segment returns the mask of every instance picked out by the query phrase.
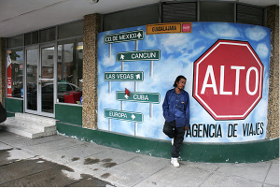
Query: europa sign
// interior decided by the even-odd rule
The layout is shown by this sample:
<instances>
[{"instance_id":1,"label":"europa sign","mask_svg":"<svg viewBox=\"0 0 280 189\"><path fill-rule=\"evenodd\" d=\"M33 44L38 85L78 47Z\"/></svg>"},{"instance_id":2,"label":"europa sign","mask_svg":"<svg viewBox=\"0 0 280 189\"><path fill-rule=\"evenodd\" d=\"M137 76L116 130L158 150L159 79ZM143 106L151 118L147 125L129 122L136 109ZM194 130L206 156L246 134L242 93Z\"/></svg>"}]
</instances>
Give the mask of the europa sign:
<instances>
[{"instance_id":1,"label":"europa sign","mask_svg":"<svg viewBox=\"0 0 280 189\"><path fill-rule=\"evenodd\" d=\"M200 103L215 120L241 120L246 118L249 113L253 110L262 97L263 65L257 55L248 42L228 40L219 40L199 58L194 63L193 97Z\"/></svg>"}]
</instances>

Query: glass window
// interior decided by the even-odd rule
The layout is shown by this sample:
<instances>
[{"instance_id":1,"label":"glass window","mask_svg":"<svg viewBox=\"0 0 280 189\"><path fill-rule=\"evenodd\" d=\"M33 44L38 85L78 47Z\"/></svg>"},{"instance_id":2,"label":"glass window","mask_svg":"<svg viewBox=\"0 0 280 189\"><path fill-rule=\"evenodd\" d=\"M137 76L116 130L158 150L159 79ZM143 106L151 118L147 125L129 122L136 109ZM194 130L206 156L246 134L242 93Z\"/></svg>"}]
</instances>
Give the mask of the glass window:
<instances>
[{"instance_id":1,"label":"glass window","mask_svg":"<svg viewBox=\"0 0 280 189\"><path fill-rule=\"evenodd\" d=\"M106 31L115 29L124 28L143 25L148 24L158 23L159 21L159 9L158 4L152 4L154 5L149 5L135 8L127 10L121 11L116 12L103 15L103 30Z\"/></svg>"},{"instance_id":2,"label":"glass window","mask_svg":"<svg viewBox=\"0 0 280 189\"><path fill-rule=\"evenodd\" d=\"M82 86L83 82L82 78L83 60L83 46L82 37L78 40L70 40L59 42L58 46L57 75L58 84L57 97L59 102L67 103L80 104L80 100L82 96Z\"/></svg>"},{"instance_id":3,"label":"glass window","mask_svg":"<svg viewBox=\"0 0 280 189\"><path fill-rule=\"evenodd\" d=\"M79 21L75 21L77 22L68 23L63 25L58 26L58 39L68 38L78 36L82 36L83 34L83 20Z\"/></svg>"},{"instance_id":4,"label":"glass window","mask_svg":"<svg viewBox=\"0 0 280 189\"><path fill-rule=\"evenodd\" d=\"M7 48L11 48L24 46L23 45L23 35L17 35L19 36L12 37L7 39Z\"/></svg>"},{"instance_id":5,"label":"glass window","mask_svg":"<svg viewBox=\"0 0 280 189\"><path fill-rule=\"evenodd\" d=\"M210 21L229 22L234 22L234 3L229 3L211 2L200 2L200 21Z\"/></svg>"},{"instance_id":6,"label":"glass window","mask_svg":"<svg viewBox=\"0 0 280 189\"><path fill-rule=\"evenodd\" d=\"M8 84L7 82L8 87L7 91L7 96L10 97L23 98L23 62L23 51L22 49L18 49L16 50L10 50L8 51L7 64L7 78ZM11 87L10 89L9 87L10 85Z\"/></svg>"},{"instance_id":7,"label":"glass window","mask_svg":"<svg viewBox=\"0 0 280 189\"><path fill-rule=\"evenodd\" d=\"M36 31L34 32L33 32L25 34L25 36L24 41L25 45L30 45L39 43L38 42L38 32Z\"/></svg>"},{"instance_id":8,"label":"glass window","mask_svg":"<svg viewBox=\"0 0 280 189\"><path fill-rule=\"evenodd\" d=\"M55 35L56 31L55 27L47 29L43 30L40 30L40 42L46 42L55 40Z\"/></svg>"}]
</instances>

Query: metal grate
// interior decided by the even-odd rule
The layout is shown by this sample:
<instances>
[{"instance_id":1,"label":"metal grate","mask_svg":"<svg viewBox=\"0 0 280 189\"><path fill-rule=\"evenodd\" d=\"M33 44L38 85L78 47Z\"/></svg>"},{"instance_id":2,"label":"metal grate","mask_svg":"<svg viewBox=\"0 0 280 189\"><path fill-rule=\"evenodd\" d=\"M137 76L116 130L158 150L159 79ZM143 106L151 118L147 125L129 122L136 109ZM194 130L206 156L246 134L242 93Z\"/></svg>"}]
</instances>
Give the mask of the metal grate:
<instances>
[{"instance_id":1,"label":"metal grate","mask_svg":"<svg viewBox=\"0 0 280 189\"><path fill-rule=\"evenodd\" d=\"M237 5L237 23L242 23L258 25L263 25L263 19L264 9L262 8L249 6L238 4Z\"/></svg>"},{"instance_id":2,"label":"metal grate","mask_svg":"<svg viewBox=\"0 0 280 189\"><path fill-rule=\"evenodd\" d=\"M38 42L38 32L36 31L34 32L28 33L24 35L24 44L26 45L30 45L37 44Z\"/></svg>"},{"instance_id":3,"label":"metal grate","mask_svg":"<svg viewBox=\"0 0 280 189\"><path fill-rule=\"evenodd\" d=\"M197 19L197 4L196 2L193 2L189 3L163 3L162 6L162 21L163 23L170 22L177 22L192 21L196 21Z\"/></svg>"},{"instance_id":4,"label":"metal grate","mask_svg":"<svg viewBox=\"0 0 280 189\"><path fill-rule=\"evenodd\" d=\"M56 31L55 27L53 27L48 29L42 30L40 30L40 42L46 42L55 40L55 37Z\"/></svg>"}]
</instances>

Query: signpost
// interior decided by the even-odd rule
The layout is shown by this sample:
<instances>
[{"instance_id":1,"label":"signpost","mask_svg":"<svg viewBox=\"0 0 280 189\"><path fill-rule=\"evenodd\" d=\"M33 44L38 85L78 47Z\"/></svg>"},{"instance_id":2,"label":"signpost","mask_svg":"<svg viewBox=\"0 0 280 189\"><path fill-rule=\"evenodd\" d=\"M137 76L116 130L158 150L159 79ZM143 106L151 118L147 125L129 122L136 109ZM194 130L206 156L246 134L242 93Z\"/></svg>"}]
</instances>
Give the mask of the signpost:
<instances>
[{"instance_id":1,"label":"signpost","mask_svg":"<svg viewBox=\"0 0 280 189\"><path fill-rule=\"evenodd\" d=\"M117 58L116 56L117 61L121 62L122 64L122 71L123 69L123 62L138 61L150 61L150 76L154 75L153 74L153 61L156 60L160 60L160 55L161 51L159 50L142 50L144 51L139 51L121 52L117 53Z\"/></svg>"},{"instance_id":2,"label":"signpost","mask_svg":"<svg viewBox=\"0 0 280 189\"><path fill-rule=\"evenodd\" d=\"M142 113L136 112L126 111L120 110L108 109L104 109L104 116L105 118L114 119L125 121L127 121L141 123L144 121L144 117Z\"/></svg>"},{"instance_id":3,"label":"signpost","mask_svg":"<svg viewBox=\"0 0 280 189\"><path fill-rule=\"evenodd\" d=\"M135 46L137 51L138 48L137 41L140 40L144 39L144 31L142 30L136 30L138 31L134 31L121 33L109 35L106 35L104 38L104 42L105 44L109 44L109 58L111 55L111 44L113 43L126 42L131 41L135 41Z\"/></svg>"},{"instance_id":4,"label":"signpost","mask_svg":"<svg viewBox=\"0 0 280 189\"><path fill-rule=\"evenodd\" d=\"M105 44L115 43L120 42L124 42L131 41L140 40L144 39L144 31L142 30L136 30L138 31L133 31L129 32L114 34L110 35L106 35L104 39Z\"/></svg>"},{"instance_id":5,"label":"signpost","mask_svg":"<svg viewBox=\"0 0 280 189\"><path fill-rule=\"evenodd\" d=\"M109 82L108 85L108 90L110 94L111 92L111 81L134 81L136 86L136 82L139 81L143 81L144 79L144 72L142 71L131 71L123 72L125 71L122 71L118 72L104 72L104 80Z\"/></svg>"},{"instance_id":6,"label":"signpost","mask_svg":"<svg viewBox=\"0 0 280 189\"><path fill-rule=\"evenodd\" d=\"M123 111L123 101L130 101L148 103L150 104L150 116L152 119L153 105L155 103L160 103L160 95L157 93L137 93L137 81L144 81L144 73L141 71L124 71L124 62L135 61L150 61L150 76L152 76L153 70L153 60L160 60L160 50L146 50L138 51L138 40L144 39L144 30L138 30L129 32L107 35L104 38L104 43L109 45L109 58L111 55L111 44L114 43L126 42L131 41L135 41L135 51L127 52L123 52L117 53L116 57L117 61L121 62L121 72L104 72L104 80L108 82L108 89L111 94L111 81L134 81L134 93L131 93L131 98L127 97L129 99L122 99L125 98L125 92L120 92L117 96L117 100L121 100L121 110L115 110L105 109L105 117L109 119L109 130L111 130L111 119L117 119L125 121L130 121L134 122L134 131L137 136L137 123L143 123L143 113Z\"/></svg>"},{"instance_id":7,"label":"signpost","mask_svg":"<svg viewBox=\"0 0 280 189\"><path fill-rule=\"evenodd\" d=\"M152 103L156 104L160 103L160 94L158 93L154 93L136 92L131 92L127 93L122 91L117 91L116 94L116 99L120 101L129 101L133 102L148 103Z\"/></svg>"},{"instance_id":8,"label":"signpost","mask_svg":"<svg viewBox=\"0 0 280 189\"><path fill-rule=\"evenodd\" d=\"M227 40L219 40L198 59L194 63L194 73L193 96L208 112L215 120L238 120L245 119L249 113L253 110L262 97L263 65L255 52L248 42Z\"/></svg>"},{"instance_id":9,"label":"signpost","mask_svg":"<svg viewBox=\"0 0 280 189\"><path fill-rule=\"evenodd\" d=\"M147 61L160 60L160 50L146 50L142 51L138 51L122 52L117 53L117 61L121 62L136 61Z\"/></svg>"},{"instance_id":10,"label":"signpost","mask_svg":"<svg viewBox=\"0 0 280 189\"><path fill-rule=\"evenodd\" d=\"M147 35L160 34L177 33L191 33L192 31L192 26L191 22L175 22L171 23L166 23L150 24L146 25L146 33Z\"/></svg>"},{"instance_id":11,"label":"signpost","mask_svg":"<svg viewBox=\"0 0 280 189\"><path fill-rule=\"evenodd\" d=\"M144 72L142 71L124 71L120 72L104 72L104 80L107 81L143 81L144 79Z\"/></svg>"}]
</instances>

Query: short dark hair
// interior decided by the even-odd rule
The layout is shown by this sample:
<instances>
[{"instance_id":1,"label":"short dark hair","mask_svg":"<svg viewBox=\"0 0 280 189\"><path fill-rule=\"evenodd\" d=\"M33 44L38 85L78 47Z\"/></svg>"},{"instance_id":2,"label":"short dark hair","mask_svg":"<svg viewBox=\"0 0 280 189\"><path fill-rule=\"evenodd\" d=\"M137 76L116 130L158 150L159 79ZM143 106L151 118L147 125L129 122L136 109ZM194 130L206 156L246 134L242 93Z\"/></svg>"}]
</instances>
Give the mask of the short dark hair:
<instances>
[{"instance_id":1,"label":"short dark hair","mask_svg":"<svg viewBox=\"0 0 280 189\"><path fill-rule=\"evenodd\" d=\"M173 87L177 87L176 81L177 82L178 82L182 79L185 79L187 81L186 77L185 77L181 75L179 75L176 79L173 85Z\"/></svg>"}]
</instances>

